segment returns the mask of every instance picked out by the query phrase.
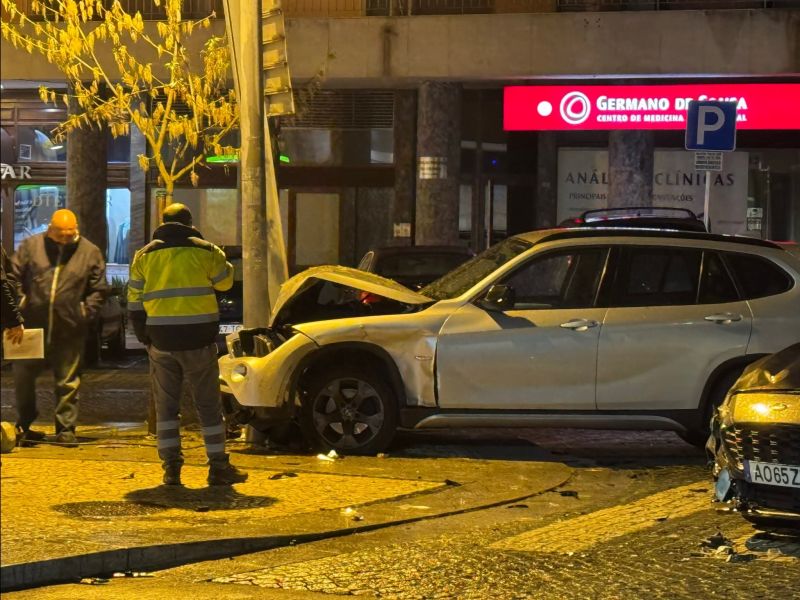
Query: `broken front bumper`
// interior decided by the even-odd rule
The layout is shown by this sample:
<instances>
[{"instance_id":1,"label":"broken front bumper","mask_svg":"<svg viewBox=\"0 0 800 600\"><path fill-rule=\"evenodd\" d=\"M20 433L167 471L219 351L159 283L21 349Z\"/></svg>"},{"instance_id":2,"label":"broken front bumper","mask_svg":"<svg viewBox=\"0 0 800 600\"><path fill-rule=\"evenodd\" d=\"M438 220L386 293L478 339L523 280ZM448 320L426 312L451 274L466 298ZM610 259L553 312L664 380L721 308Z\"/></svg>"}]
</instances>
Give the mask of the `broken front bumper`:
<instances>
[{"instance_id":1,"label":"broken front bumper","mask_svg":"<svg viewBox=\"0 0 800 600\"><path fill-rule=\"evenodd\" d=\"M298 332L275 348L265 347L258 352L269 352L261 356L236 355L232 352L221 357L219 361L221 393L232 395L238 403L244 407L263 408L285 408L290 404L289 397L292 377L301 360L319 347L310 337ZM237 340L233 339L228 346L233 346Z\"/></svg>"}]
</instances>

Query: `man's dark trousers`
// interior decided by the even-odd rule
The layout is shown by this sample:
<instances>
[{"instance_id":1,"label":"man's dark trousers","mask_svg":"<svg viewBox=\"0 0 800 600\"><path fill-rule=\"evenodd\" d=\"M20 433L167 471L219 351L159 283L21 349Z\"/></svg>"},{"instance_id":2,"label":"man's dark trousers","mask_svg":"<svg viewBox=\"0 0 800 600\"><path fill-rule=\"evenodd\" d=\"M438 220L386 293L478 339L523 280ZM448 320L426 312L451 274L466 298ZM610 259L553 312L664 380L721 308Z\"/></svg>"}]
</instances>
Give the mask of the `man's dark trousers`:
<instances>
[{"instance_id":1,"label":"man's dark trousers","mask_svg":"<svg viewBox=\"0 0 800 600\"><path fill-rule=\"evenodd\" d=\"M14 378L18 420L17 425L24 430L28 430L38 415L36 403L36 377L49 366L55 377L55 421L56 435L62 431L70 431L74 433L78 415L78 391L80 383L80 365L86 336L76 334L69 338L53 340L46 348L46 360L24 360L14 361Z\"/></svg>"}]
</instances>

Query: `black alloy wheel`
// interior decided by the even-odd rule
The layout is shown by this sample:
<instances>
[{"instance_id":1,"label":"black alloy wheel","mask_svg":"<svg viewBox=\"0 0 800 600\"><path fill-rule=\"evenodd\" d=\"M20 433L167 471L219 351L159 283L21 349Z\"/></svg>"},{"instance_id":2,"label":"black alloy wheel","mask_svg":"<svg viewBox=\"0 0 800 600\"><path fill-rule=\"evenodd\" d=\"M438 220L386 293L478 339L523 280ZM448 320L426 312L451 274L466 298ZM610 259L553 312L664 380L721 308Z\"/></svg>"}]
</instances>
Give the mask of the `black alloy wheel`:
<instances>
[{"instance_id":1,"label":"black alloy wheel","mask_svg":"<svg viewBox=\"0 0 800 600\"><path fill-rule=\"evenodd\" d=\"M397 407L394 393L379 374L369 369L345 365L340 367L328 369L314 377L307 388L303 404L301 423L305 436L315 446L324 450L332 449L343 454L372 454L384 450L391 442L397 426Z\"/></svg>"}]
</instances>

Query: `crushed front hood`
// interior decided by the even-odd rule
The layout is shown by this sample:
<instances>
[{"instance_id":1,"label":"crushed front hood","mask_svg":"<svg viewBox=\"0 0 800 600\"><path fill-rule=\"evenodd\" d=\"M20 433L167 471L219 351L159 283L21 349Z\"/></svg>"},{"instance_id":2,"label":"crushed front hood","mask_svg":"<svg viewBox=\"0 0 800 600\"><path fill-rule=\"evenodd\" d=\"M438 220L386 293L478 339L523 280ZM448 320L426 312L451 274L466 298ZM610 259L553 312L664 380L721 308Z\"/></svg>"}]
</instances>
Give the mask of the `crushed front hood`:
<instances>
[{"instance_id":1,"label":"crushed front hood","mask_svg":"<svg viewBox=\"0 0 800 600\"><path fill-rule=\"evenodd\" d=\"M409 305L420 305L434 302L431 298L415 292L392 280L384 278L375 274L348 267L338 266L321 266L310 268L289 279L282 285L270 318L270 328L284 324L284 317L293 303L304 294L320 282L327 281L349 288L370 293Z\"/></svg>"}]
</instances>

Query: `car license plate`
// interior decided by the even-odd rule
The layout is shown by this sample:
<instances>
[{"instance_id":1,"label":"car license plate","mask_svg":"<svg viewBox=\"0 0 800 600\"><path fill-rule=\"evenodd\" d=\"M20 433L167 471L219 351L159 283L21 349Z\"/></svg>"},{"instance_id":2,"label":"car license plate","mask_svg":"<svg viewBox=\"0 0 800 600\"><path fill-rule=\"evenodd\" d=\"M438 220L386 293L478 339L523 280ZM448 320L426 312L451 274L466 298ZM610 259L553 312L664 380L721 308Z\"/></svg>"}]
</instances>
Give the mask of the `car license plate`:
<instances>
[{"instance_id":1,"label":"car license plate","mask_svg":"<svg viewBox=\"0 0 800 600\"><path fill-rule=\"evenodd\" d=\"M237 332L243 328L243 324L220 324L219 329L219 334L225 334L225 335Z\"/></svg>"},{"instance_id":2,"label":"car license plate","mask_svg":"<svg viewBox=\"0 0 800 600\"><path fill-rule=\"evenodd\" d=\"M745 460L744 462L745 470L745 478L749 483L770 485L795 488L800 488L800 466L794 466Z\"/></svg>"}]
</instances>

